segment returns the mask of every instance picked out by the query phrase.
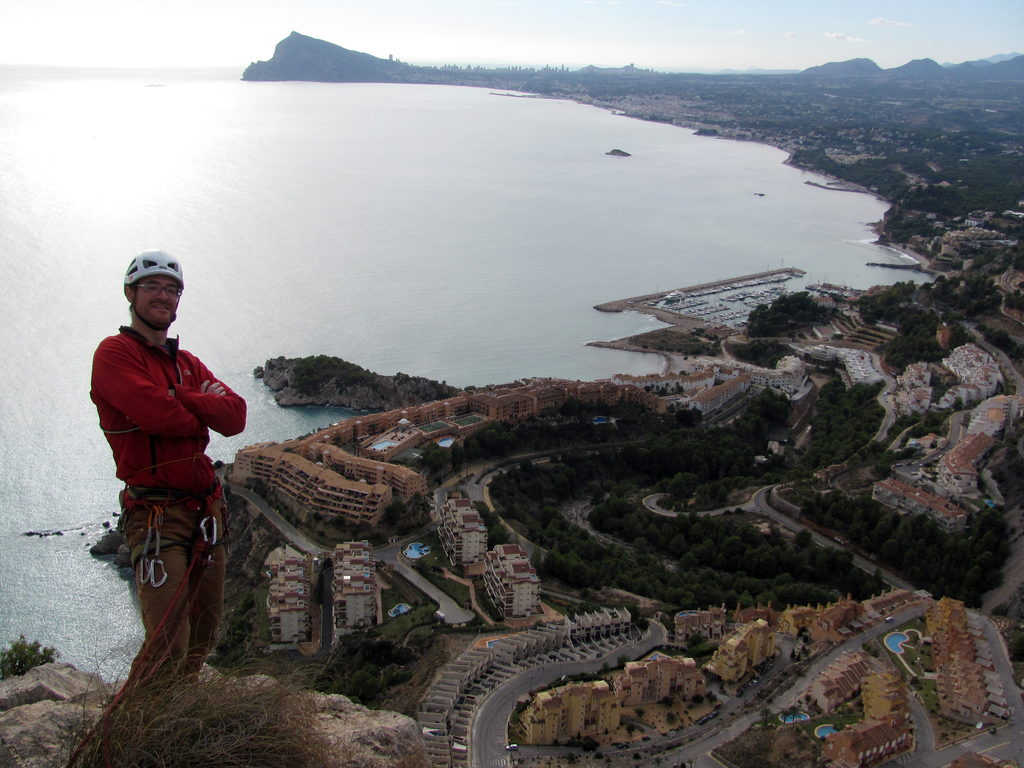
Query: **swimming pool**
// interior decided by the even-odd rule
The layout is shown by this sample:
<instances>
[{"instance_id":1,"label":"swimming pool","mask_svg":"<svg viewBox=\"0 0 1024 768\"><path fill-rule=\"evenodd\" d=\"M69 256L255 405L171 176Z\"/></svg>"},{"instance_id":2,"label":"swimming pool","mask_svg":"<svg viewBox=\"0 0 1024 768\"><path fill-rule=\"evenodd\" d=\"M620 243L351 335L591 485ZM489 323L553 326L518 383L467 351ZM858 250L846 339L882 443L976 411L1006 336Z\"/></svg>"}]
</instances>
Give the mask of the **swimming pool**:
<instances>
[{"instance_id":1,"label":"swimming pool","mask_svg":"<svg viewBox=\"0 0 1024 768\"><path fill-rule=\"evenodd\" d=\"M382 440L372 445L371 449L375 451L382 452L386 451L398 445L398 442L391 440Z\"/></svg>"},{"instance_id":2,"label":"swimming pool","mask_svg":"<svg viewBox=\"0 0 1024 768\"><path fill-rule=\"evenodd\" d=\"M909 641L909 636L903 632L894 632L889 634L883 639L886 646L892 653L899 654L904 653L903 644Z\"/></svg>"},{"instance_id":3,"label":"swimming pool","mask_svg":"<svg viewBox=\"0 0 1024 768\"><path fill-rule=\"evenodd\" d=\"M454 438L450 437L440 438L437 442L437 446L444 448L448 448L452 446L455 442Z\"/></svg>"},{"instance_id":4,"label":"swimming pool","mask_svg":"<svg viewBox=\"0 0 1024 768\"><path fill-rule=\"evenodd\" d=\"M389 610L388 613L389 617L394 618L398 616L409 612L412 608L406 603L399 603Z\"/></svg>"},{"instance_id":5,"label":"swimming pool","mask_svg":"<svg viewBox=\"0 0 1024 768\"><path fill-rule=\"evenodd\" d=\"M785 723L790 723L806 721L810 719L808 713L804 712L798 712L796 713L784 715L780 713L779 720Z\"/></svg>"},{"instance_id":6,"label":"swimming pool","mask_svg":"<svg viewBox=\"0 0 1024 768\"><path fill-rule=\"evenodd\" d=\"M413 542L407 546L403 552L406 558L413 560L418 559L430 553L431 547L421 542Z\"/></svg>"},{"instance_id":7,"label":"swimming pool","mask_svg":"<svg viewBox=\"0 0 1024 768\"><path fill-rule=\"evenodd\" d=\"M814 731L815 736L823 740L829 735L836 732L838 730L831 724L823 724L816 727Z\"/></svg>"}]
</instances>

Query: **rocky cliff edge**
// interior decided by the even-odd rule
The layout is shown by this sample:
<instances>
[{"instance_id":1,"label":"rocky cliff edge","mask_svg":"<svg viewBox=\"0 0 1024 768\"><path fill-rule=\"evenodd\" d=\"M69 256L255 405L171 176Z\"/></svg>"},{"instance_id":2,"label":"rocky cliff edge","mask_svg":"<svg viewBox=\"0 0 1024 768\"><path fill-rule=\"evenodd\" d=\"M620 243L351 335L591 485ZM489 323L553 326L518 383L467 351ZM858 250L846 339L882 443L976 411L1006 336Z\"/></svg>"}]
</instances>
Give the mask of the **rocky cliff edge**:
<instances>
[{"instance_id":1,"label":"rocky cliff edge","mask_svg":"<svg viewBox=\"0 0 1024 768\"><path fill-rule=\"evenodd\" d=\"M397 373L393 376L380 375L338 358L323 356L305 358L273 358L254 370L254 375L275 392L275 399L280 406L328 406L377 411L406 407L449 397L458 393L458 389L428 378Z\"/></svg>"},{"instance_id":2,"label":"rocky cliff edge","mask_svg":"<svg viewBox=\"0 0 1024 768\"><path fill-rule=\"evenodd\" d=\"M24 675L0 681L0 766L15 768L57 768L65 765L73 734L82 732L85 726L99 716L114 690L113 686L66 663L51 663L33 669ZM333 760L326 768L426 768L425 748L416 723L406 716L393 712L366 709L343 696L309 692L316 709L319 728L332 749ZM202 674L220 674L209 668Z\"/></svg>"}]
</instances>

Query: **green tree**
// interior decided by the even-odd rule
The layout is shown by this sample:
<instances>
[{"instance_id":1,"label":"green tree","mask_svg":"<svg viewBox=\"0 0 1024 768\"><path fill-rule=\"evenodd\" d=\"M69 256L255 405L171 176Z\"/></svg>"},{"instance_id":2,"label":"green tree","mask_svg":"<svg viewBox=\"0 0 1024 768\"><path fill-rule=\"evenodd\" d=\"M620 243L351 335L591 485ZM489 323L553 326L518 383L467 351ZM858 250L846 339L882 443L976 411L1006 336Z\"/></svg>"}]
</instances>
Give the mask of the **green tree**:
<instances>
[{"instance_id":1,"label":"green tree","mask_svg":"<svg viewBox=\"0 0 1024 768\"><path fill-rule=\"evenodd\" d=\"M1024 632L1017 632L1012 639L1010 646L1011 657L1016 661L1024 661Z\"/></svg>"},{"instance_id":2,"label":"green tree","mask_svg":"<svg viewBox=\"0 0 1024 768\"><path fill-rule=\"evenodd\" d=\"M8 648L0 651L0 679L6 679L12 677L23 675L34 667L53 662L59 655L55 648L41 645L39 641L28 642L24 635L20 635L19 639L12 641Z\"/></svg>"}]
</instances>

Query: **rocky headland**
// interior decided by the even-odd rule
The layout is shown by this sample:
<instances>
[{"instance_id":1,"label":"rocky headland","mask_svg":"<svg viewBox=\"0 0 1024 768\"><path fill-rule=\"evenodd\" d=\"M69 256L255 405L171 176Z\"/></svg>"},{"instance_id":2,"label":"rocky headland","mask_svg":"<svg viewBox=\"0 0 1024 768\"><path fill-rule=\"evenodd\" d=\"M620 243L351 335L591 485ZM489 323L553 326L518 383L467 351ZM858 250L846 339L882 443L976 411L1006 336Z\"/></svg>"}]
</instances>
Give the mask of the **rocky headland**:
<instances>
[{"instance_id":1,"label":"rocky headland","mask_svg":"<svg viewBox=\"0 0 1024 768\"><path fill-rule=\"evenodd\" d=\"M419 404L456 395L460 390L445 383L418 376L410 376L399 372L392 376L380 375L338 358L320 355L306 358L273 358L253 371L275 394L275 401L282 406L321 406L344 407L356 410L387 410Z\"/></svg>"}]
</instances>

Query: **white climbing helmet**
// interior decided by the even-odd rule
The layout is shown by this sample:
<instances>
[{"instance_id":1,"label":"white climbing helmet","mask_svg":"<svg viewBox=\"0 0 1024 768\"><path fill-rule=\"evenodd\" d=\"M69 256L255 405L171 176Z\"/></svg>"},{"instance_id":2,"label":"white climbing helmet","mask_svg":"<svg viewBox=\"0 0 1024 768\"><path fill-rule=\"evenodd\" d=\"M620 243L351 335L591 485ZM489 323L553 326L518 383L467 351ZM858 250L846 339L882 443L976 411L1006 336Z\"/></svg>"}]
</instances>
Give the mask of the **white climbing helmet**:
<instances>
[{"instance_id":1,"label":"white climbing helmet","mask_svg":"<svg viewBox=\"0 0 1024 768\"><path fill-rule=\"evenodd\" d=\"M176 279L179 283L181 288L184 288L183 272L179 260L162 250L149 250L141 253L133 259L125 275L124 282L125 286L132 285L142 278L154 275L165 275Z\"/></svg>"}]
</instances>

